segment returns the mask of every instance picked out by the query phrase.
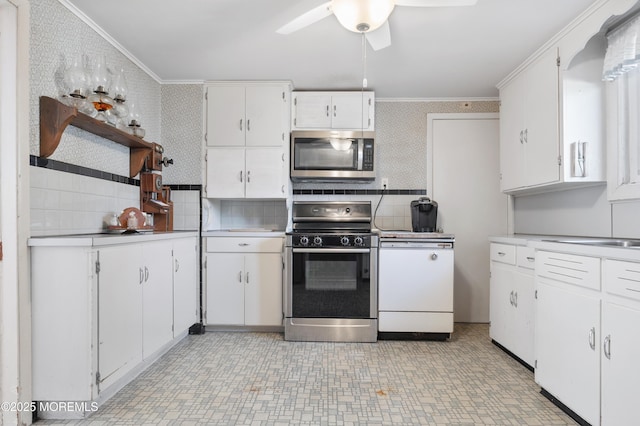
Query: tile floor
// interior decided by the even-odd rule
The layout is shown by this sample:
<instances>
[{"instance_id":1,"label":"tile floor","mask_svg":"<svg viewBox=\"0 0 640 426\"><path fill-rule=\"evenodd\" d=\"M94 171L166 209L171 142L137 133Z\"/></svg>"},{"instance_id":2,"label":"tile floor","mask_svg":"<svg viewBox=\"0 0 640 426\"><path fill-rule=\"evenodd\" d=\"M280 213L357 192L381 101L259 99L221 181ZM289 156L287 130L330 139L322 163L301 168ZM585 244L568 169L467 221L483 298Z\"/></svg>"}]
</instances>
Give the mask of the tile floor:
<instances>
[{"instance_id":1,"label":"tile floor","mask_svg":"<svg viewBox=\"0 0 640 426\"><path fill-rule=\"evenodd\" d=\"M492 344L485 324L457 324L451 341L444 342L402 341L380 341L376 343L324 343L286 342L280 333L209 332L204 335L188 336L85 421L40 421L35 424L140 425L151 424L285 425L289 424L338 425L571 425L576 423L540 394L532 373Z\"/></svg>"}]
</instances>

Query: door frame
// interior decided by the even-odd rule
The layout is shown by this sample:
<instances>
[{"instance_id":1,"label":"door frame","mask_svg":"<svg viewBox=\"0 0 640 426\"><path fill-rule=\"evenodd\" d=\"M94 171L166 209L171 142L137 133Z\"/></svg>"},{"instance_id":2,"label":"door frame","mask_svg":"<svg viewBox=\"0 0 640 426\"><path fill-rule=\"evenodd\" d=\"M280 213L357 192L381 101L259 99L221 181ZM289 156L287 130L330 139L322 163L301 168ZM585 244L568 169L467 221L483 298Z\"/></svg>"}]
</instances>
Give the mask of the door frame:
<instances>
[{"instance_id":1,"label":"door frame","mask_svg":"<svg viewBox=\"0 0 640 426\"><path fill-rule=\"evenodd\" d=\"M427 194L433 194L433 174L434 168L433 145L434 141L433 128L434 130L433 122L436 120L465 120L500 119L500 113L427 113L427 138L426 142L427 168ZM514 197L508 194L507 223L507 234L513 234L514 230Z\"/></svg>"},{"instance_id":2,"label":"door frame","mask_svg":"<svg viewBox=\"0 0 640 426\"><path fill-rule=\"evenodd\" d=\"M31 355L31 323L28 238L30 230L29 200L30 106L29 76L30 6L29 0L0 0L0 23L5 35L0 48L4 67L2 78L0 82L0 98L2 119L2 154L0 158L0 210L0 229L3 242L3 256L0 267L0 374L0 397L3 402L23 404L30 407L32 390ZM0 412L0 424L31 424L32 413L26 410Z\"/></svg>"}]
</instances>

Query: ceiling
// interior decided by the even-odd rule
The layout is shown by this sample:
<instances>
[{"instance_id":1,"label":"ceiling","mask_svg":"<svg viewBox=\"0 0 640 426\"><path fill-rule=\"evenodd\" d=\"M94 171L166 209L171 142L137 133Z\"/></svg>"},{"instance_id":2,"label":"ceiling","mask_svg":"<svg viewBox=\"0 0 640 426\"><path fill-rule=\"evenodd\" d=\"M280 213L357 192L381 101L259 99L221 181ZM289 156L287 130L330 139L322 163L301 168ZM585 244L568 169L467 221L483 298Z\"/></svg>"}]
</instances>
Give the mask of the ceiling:
<instances>
[{"instance_id":1,"label":"ceiling","mask_svg":"<svg viewBox=\"0 0 640 426\"><path fill-rule=\"evenodd\" d=\"M591 4L595 0L479 0L475 6L430 8L396 7L389 18L392 45L376 52L367 47L366 62L363 60L362 35L343 29L333 15L290 35L277 35L276 30L294 18L327 0L110 0L105 12L105 2L92 0L61 0L90 19L163 83L211 80L291 80L296 89L318 89L327 90L360 89L365 72L370 90L375 90L377 98L497 98L496 84Z\"/></svg>"}]
</instances>

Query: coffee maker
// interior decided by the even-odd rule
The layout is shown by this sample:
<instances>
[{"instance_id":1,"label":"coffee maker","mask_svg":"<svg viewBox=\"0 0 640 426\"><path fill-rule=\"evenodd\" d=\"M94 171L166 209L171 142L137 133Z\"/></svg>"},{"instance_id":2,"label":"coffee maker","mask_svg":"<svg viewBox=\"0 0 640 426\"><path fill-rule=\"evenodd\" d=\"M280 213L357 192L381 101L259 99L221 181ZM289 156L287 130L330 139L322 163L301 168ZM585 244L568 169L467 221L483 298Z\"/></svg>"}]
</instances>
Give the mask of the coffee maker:
<instances>
[{"instance_id":1,"label":"coffee maker","mask_svg":"<svg viewBox=\"0 0 640 426\"><path fill-rule=\"evenodd\" d=\"M417 200L411 201L412 232L436 232L436 226L438 203L426 197L422 197Z\"/></svg>"}]
</instances>

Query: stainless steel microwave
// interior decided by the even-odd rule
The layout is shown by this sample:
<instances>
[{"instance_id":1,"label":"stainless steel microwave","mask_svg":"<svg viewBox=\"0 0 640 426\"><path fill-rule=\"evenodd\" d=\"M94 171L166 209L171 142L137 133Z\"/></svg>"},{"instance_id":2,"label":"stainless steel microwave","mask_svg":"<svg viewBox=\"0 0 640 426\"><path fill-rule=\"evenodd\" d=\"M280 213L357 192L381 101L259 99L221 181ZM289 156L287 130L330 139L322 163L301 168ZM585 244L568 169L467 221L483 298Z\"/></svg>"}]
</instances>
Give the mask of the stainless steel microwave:
<instances>
[{"instance_id":1,"label":"stainless steel microwave","mask_svg":"<svg viewBox=\"0 0 640 426\"><path fill-rule=\"evenodd\" d=\"M374 162L374 132L352 131L340 131L329 130L325 131L295 131L291 133L291 163L290 176L293 181L370 181L375 179Z\"/></svg>"}]
</instances>

